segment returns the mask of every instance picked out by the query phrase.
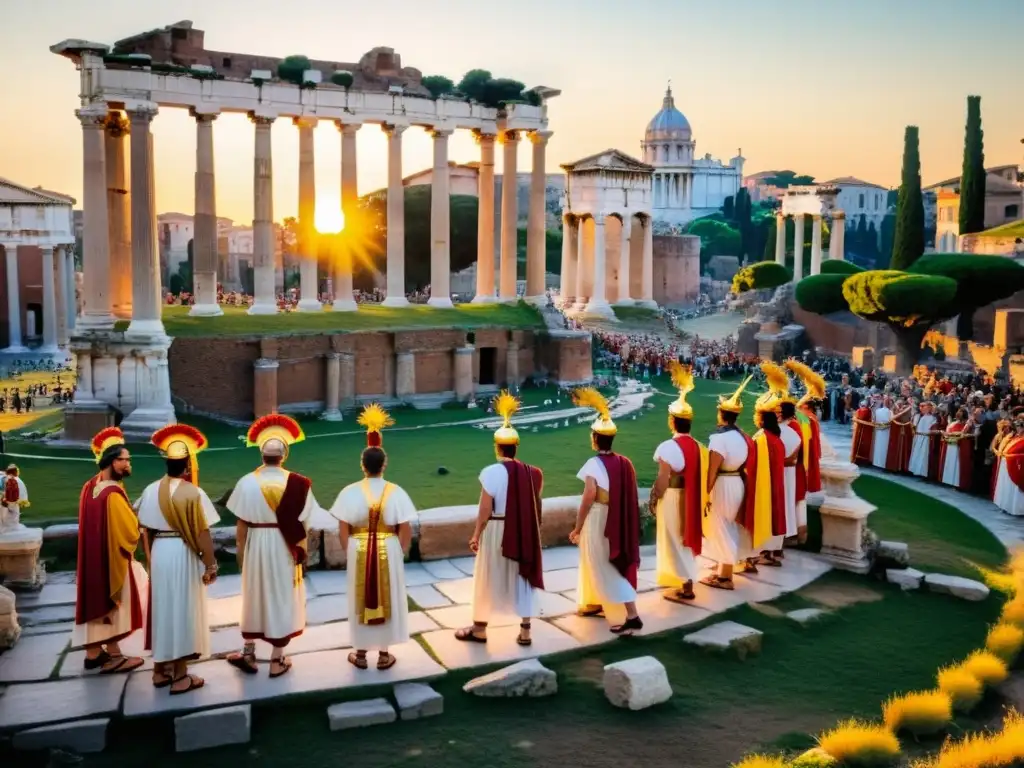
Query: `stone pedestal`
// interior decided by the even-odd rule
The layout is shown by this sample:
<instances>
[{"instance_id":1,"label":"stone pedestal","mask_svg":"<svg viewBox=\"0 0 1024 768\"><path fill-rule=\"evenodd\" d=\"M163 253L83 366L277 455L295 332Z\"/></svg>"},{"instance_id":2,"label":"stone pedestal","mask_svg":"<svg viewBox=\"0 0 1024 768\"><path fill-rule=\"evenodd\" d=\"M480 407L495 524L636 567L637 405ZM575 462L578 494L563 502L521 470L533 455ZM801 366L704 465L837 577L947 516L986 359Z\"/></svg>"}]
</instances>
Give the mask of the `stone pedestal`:
<instances>
[{"instance_id":1,"label":"stone pedestal","mask_svg":"<svg viewBox=\"0 0 1024 768\"><path fill-rule=\"evenodd\" d=\"M508 387L518 387L521 382L519 372L519 345L515 342L509 342L506 354L506 378Z\"/></svg>"},{"instance_id":2,"label":"stone pedestal","mask_svg":"<svg viewBox=\"0 0 1024 768\"><path fill-rule=\"evenodd\" d=\"M20 636L21 628L18 622L15 606L15 594L0 584L0 651L14 646Z\"/></svg>"},{"instance_id":3,"label":"stone pedestal","mask_svg":"<svg viewBox=\"0 0 1024 768\"><path fill-rule=\"evenodd\" d=\"M821 464L824 498L819 509L822 523L822 538L821 557L835 567L859 573L869 572L871 564L870 554L863 545L867 518L876 509L873 505L857 496L850 485L861 474L856 465L846 461L823 458Z\"/></svg>"},{"instance_id":4,"label":"stone pedestal","mask_svg":"<svg viewBox=\"0 0 1024 768\"><path fill-rule=\"evenodd\" d=\"M278 403L277 383L278 361L274 359L260 358L254 364L254 413L257 418L276 412Z\"/></svg>"},{"instance_id":5,"label":"stone pedestal","mask_svg":"<svg viewBox=\"0 0 1024 768\"><path fill-rule=\"evenodd\" d=\"M326 357L326 379L325 383L326 397L326 408L321 418L330 421L341 421L342 417L339 407L340 397L340 353L332 352Z\"/></svg>"},{"instance_id":6,"label":"stone pedestal","mask_svg":"<svg viewBox=\"0 0 1024 768\"><path fill-rule=\"evenodd\" d=\"M473 370L473 363L475 347L468 345L455 349L453 369L454 377L454 388L457 401L466 402L472 399L474 393Z\"/></svg>"},{"instance_id":7,"label":"stone pedestal","mask_svg":"<svg viewBox=\"0 0 1024 768\"><path fill-rule=\"evenodd\" d=\"M339 395L339 403L341 407L351 407L355 405L355 356L351 353L340 353L340 372Z\"/></svg>"},{"instance_id":8,"label":"stone pedestal","mask_svg":"<svg viewBox=\"0 0 1024 768\"><path fill-rule=\"evenodd\" d=\"M4 585L11 590L37 590L44 585L46 578L45 568L38 562L43 538L42 528L23 528L0 535L0 577L3 577Z\"/></svg>"},{"instance_id":9,"label":"stone pedestal","mask_svg":"<svg viewBox=\"0 0 1024 768\"><path fill-rule=\"evenodd\" d=\"M396 354L395 380L395 394L397 398L402 399L408 398L416 393L415 361L415 354L411 352L404 352Z\"/></svg>"}]
</instances>

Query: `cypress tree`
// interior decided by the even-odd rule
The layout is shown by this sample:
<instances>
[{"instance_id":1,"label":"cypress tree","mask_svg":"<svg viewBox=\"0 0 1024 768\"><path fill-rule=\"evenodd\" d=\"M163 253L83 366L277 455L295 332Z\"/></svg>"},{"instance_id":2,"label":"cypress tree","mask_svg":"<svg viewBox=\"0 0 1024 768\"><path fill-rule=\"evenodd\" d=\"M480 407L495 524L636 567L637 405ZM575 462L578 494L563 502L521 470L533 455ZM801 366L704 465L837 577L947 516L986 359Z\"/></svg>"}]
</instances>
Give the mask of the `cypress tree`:
<instances>
[{"instance_id":1,"label":"cypress tree","mask_svg":"<svg viewBox=\"0 0 1024 768\"><path fill-rule=\"evenodd\" d=\"M985 186L985 178L983 140L980 106L980 96L967 96L967 116L962 174L960 185L959 220L959 234L964 235L984 230Z\"/></svg>"},{"instance_id":2,"label":"cypress tree","mask_svg":"<svg viewBox=\"0 0 1024 768\"><path fill-rule=\"evenodd\" d=\"M777 227L776 218L772 215L767 231L767 238L764 247L762 259L765 261L776 261L775 249L777 233Z\"/></svg>"},{"instance_id":3,"label":"cypress tree","mask_svg":"<svg viewBox=\"0 0 1024 768\"><path fill-rule=\"evenodd\" d=\"M895 270L906 270L924 253L924 215L921 185L919 146L919 129L915 126L907 126L905 132L902 172L902 179L898 195L893 249L890 267Z\"/></svg>"},{"instance_id":4,"label":"cypress tree","mask_svg":"<svg viewBox=\"0 0 1024 768\"><path fill-rule=\"evenodd\" d=\"M732 220L734 215L734 200L733 196L728 196L724 199L723 210L723 215L726 220Z\"/></svg>"}]
</instances>

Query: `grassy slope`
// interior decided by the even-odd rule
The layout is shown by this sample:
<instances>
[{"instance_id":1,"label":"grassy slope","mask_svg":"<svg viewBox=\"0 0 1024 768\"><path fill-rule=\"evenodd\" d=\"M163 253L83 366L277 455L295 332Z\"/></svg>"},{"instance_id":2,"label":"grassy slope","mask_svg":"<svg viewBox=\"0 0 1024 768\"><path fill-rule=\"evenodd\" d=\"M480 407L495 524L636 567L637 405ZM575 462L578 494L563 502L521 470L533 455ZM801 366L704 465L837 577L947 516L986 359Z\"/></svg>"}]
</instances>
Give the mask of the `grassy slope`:
<instances>
[{"instance_id":1,"label":"grassy slope","mask_svg":"<svg viewBox=\"0 0 1024 768\"><path fill-rule=\"evenodd\" d=\"M163 319L167 333L173 337L263 335L387 330L391 331L418 328L459 328L500 327L514 329L541 328L544 324L537 310L521 301L518 305L482 305L464 304L452 309L437 309L422 305L399 308L387 308L377 305L361 305L358 312L287 313L275 315L249 316L244 308L224 307L224 315L219 317L188 317L189 307L169 306L163 308Z\"/></svg>"},{"instance_id":2,"label":"grassy slope","mask_svg":"<svg viewBox=\"0 0 1024 768\"><path fill-rule=\"evenodd\" d=\"M444 716L347 734L329 733L323 709L337 697L319 698L284 708L255 705L252 744L190 755L191 768L217 767L241 758L247 765L335 766L342 757L361 767L430 765L557 766L687 765L722 768L752 748L776 742L796 745L845 716L877 717L881 702L893 692L930 687L937 668L982 644L987 625L999 611L996 597L975 604L926 593L908 594L844 574L831 574L814 586L877 591L884 599L847 606L820 624L806 628L743 606L726 617L765 631L763 655L744 661L704 653L680 644L680 630L658 637L616 642L602 649L545 660L559 675L559 695L545 700L482 700L463 695L460 685L481 671L453 673L434 685L445 697ZM639 713L613 709L600 692L601 670L605 663L652 654L665 664L676 695L667 705ZM154 768L175 764L171 721L119 723L105 755L88 760L89 767L145 763ZM809 605L799 594L783 597L776 605L787 610ZM366 698L374 692L362 691L352 697Z\"/></svg>"}]
</instances>

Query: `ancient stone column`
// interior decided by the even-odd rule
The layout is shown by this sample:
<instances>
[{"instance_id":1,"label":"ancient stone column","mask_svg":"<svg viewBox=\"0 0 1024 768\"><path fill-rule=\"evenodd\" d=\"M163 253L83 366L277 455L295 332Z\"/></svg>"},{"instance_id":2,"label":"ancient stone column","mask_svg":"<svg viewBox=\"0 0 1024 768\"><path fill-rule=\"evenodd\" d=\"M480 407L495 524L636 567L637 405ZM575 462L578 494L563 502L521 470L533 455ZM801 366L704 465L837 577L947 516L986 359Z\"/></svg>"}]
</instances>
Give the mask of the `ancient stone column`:
<instances>
[{"instance_id":1,"label":"ancient stone column","mask_svg":"<svg viewBox=\"0 0 1024 768\"><path fill-rule=\"evenodd\" d=\"M561 269L560 298L563 308L568 309L572 302L576 288L576 273L577 229L576 219L571 213L567 213L562 216L563 226L563 235Z\"/></svg>"},{"instance_id":2,"label":"ancient stone column","mask_svg":"<svg viewBox=\"0 0 1024 768\"><path fill-rule=\"evenodd\" d=\"M822 257L822 219L821 215L812 215L812 245L810 271L811 276L820 274Z\"/></svg>"},{"instance_id":3,"label":"ancient stone column","mask_svg":"<svg viewBox=\"0 0 1024 768\"><path fill-rule=\"evenodd\" d=\"M275 117L251 113L250 118L255 125L254 184L253 256L254 262L254 301L247 314L276 314L278 310L275 287L275 264L273 218L272 155L271 130Z\"/></svg>"},{"instance_id":4,"label":"ancient stone column","mask_svg":"<svg viewBox=\"0 0 1024 768\"><path fill-rule=\"evenodd\" d=\"M834 212L832 216L832 227L829 254L830 260L844 260L845 256L845 212L840 210Z\"/></svg>"},{"instance_id":5,"label":"ancient stone column","mask_svg":"<svg viewBox=\"0 0 1024 768\"><path fill-rule=\"evenodd\" d=\"M28 349L23 345L22 327L21 323L22 319L20 303L20 284L19 280L17 246L8 245L4 247L6 266L8 310L8 328L9 344L5 351L10 352L24 352Z\"/></svg>"},{"instance_id":6,"label":"ancient stone column","mask_svg":"<svg viewBox=\"0 0 1024 768\"><path fill-rule=\"evenodd\" d=\"M403 183L401 134L406 130L406 126L384 124L382 127L388 139L387 245L387 295L382 304L387 307L403 307L409 304L405 291L404 236L405 213L404 198L405 189Z\"/></svg>"},{"instance_id":7,"label":"ancient stone column","mask_svg":"<svg viewBox=\"0 0 1024 768\"><path fill-rule=\"evenodd\" d=\"M473 398L474 391L473 380L473 364L475 348L471 344L454 349L453 372L454 389L456 400L460 402L466 402Z\"/></svg>"},{"instance_id":8,"label":"ancient stone column","mask_svg":"<svg viewBox=\"0 0 1024 768\"><path fill-rule=\"evenodd\" d=\"M804 214L793 214L794 228L794 253L793 282L799 282L803 276L803 261L804 229Z\"/></svg>"},{"instance_id":9,"label":"ancient stone column","mask_svg":"<svg viewBox=\"0 0 1024 768\"><path fill-rule=\"evenodd\" d=\"M57 317L57 343L59 347L64 348L68 345L69 327L74 321L73 315L69 320L68 313L70 306L67 295L68 288L66 251L69 246L58 246L55 251L56 271Z\"/></svg>"},{"instance_id":10,"label":"ancient stone column","mask_svg":"<svg viewBox=\"0 0 1024 768\"><path fill-rule=\"evenodd\" d=\"M649 308L658 308L653 296L653 220L649 217L644 220L641 281L642 293L640 304Z\"/></svg>"},{"instance_id":11,"label":"ancient stone column","mask_svg":"<svg viewBox=\"0 0 1024 768\"><path fill-rule=\"evenodd\" d=\"M202 113L192 110L192 114L196 121L197 138L195 182L195 216L193 258L193 276L195 300L188 313L193 316L216 316L224 314L217 302L218 262L218 243L213 135L213 123L218 113Z\"/></svg>"},{"instance_id":12,"label":"ancient stone column","mask_svg":"<svg viewBox=\"0 0 1024 768\"><path fill-rule=\"evenodd\" d=\"M89 348L76 352L76 384L74 394L74 403L90 403L95 402L95 395L93 389L92 354Z\"/></svg>"},{"instance_id":13,"label":"ancient stone column","mask_svg":"<svg viewBox=\"0 0 1024 768\"><path fill-rule=\"evenodd\" d=\"M618 295L616 303L621 306L629 306L634 303L630 295L630 276L631 272L630 255L631 232L632 226L632 216L628 213L623 213L620 244L620 256L618 274Z\"/></svg>"},{"instance_id":14,"label":"ancient stone column","mask_svg":"<svg viewBox=\"0 0 1024 768\"><path fill-rule=\"evenodd\" d=\"M127 319L132 317L132 250L130 200L125 153L129 134L129 121L119 112L111 112L107 118L104 137L108 219L108 239L110 272L109 279L112 311L117 318Z\"/></svg>"},{"instance_id":15,"label":"ancient stone column","mask_svg":"<svg viewBox=\"0 0 1024 768\"><path fill-rule=\"evenodd\" d=\"M344 406L349 407L355 404L356 391L355 382L355 356L351 353L339 353L340 361L340 404Z\"/></svg>"},{"instance_id":16,"label":"ancient stone column","mask_svg":"<svg viewBox=\"0 0 1024 768\"><path fill-rule=\"evenodd\" d=\"M517 245L518 207L517 156L519 136L517 131L502 131L497 138L503 146L503 162L501 226L500 278L499 295L500 301L514 303L517 299Z\"/></svg>"},{"instance_id":17,"label":"ancient stone column","mask_svg":"<svg viewBox=\"0 0 1024 768\"><path fill-rule=\"evenodd\" d=\"M41 251L42 255L41 262L43 285L43 311L42 332L43 344L39 351L43 353L54 353L58 351L57 340L57 307L55 283L54 248L50 246L42 246ZM7 285L17 285L16 281Z\"/></svg>"},{"instance_id":18,"label":"ancient stone column","mask_svg":"<svg viewBox=\"0 0 1024 768\"><path fill-rule=\"evenodd\" d=\"M528 214L527 241L526 300L535 305L547 305L545 280L546 266L546 146L552 131L533 131L528 134L533 147L532 157L531 180Z\"/></svg>"},{"instance_id":19,"label":"ancient stone column","mask_svg":"<svg viewBox=\"0 0 1024 768\"><path fill-rule=\"evenodd\" d=\"M156 105L146 104L128 111L131 124L130 144L131 159L132 304L132 318L127 331L129 336L165 337L161 316L162 309L158 243L156 225L154 162L151 123L157 112Z\"/></svg>"},{"instance_id":20,"label":"ancient stone column","mask_svg":"<svg viewBox=\"0 0 1024 768\"><path fill-rule=\"evenodd\" d=\"M776 231L775 254L775 262L784 266L786 260L785 245L786 223L786 216L779 212L776 216Z\"/></svg>"},{"instance_id":21,"label":"ancient stone column","mask_svg":"<svg viewBox=\"0 0 1024 768\"><path fill-rule=\"evenodd\" d=\"M341 421L342 417L339 407L340 397L340 378L341 368L340 353L330 351L326 358L325 372L326 378L325 387L326 395L325 410L321 418L328 421Z\"/></svg>"},{"instance_id":22,"label":"ancient stone column","mask_svg":"<svg viewBox=\"0 0 1024 768\"><path fill-rule=\"evenodd\" d=\"M395 395L400 401L416 393L415 356L414 352L398 352L396 356L395 379Z\"/></svg>"},{"instance_id":23,"label":"ancient stone column","mask_svg":"<svg viewBox=\"0 0 1024 768\"><path fill-rule=\"evenodd\" d=\"M301 117L293 119L293 124L298 128L299 136L298 219L299 232L298 243L298 252L300 276L300 299L296 310L303 312L321 312L322 308L318 296L318 269L316 247L315 210L316 200L314 136L314 129L318 122L316 118Z\"/></svg>"},{"instance_id":24,"label":"ancient stone column","mask_svg":"<svg viewBox=\"0 0 1024 768\"><path fill-rule=\"evenodd\" d=\"M450 169L448 161L448 140L453 131L433 129L430 133L433 140L433 163L431 201L431 289L428 305L441 308L451 308L450 273L451 268L450 251Z\"/></svg>"},{"instance_id":25,"label":"ancient stone column","mask_svg":"<svg viewBox=\"0 0 1024 768\"><path fill-rule=\"evenodd\" d=\"M74 330L78 314L78 305L76 271L74 257L74 252L72 248L65 248L63 255L66 267L67 287L65 294L65 299L67 303L67 326L69 334Z\"/></svg>"},{"instance_id":26,"label":"ancient stone column","mask_svg":"<svg viewBox=\"0 0 1024 768\"><path fill-rule=\"evenodd\" d=\"M83 128L83 292L83 311L78 320L78 327L83 330L105 329L112 328L115 321L111 306L107 185L105 163L104 132L108 109L102 104L83 108L76 111Z\"/></svg>"},{"instance_id":27,"label":"ancient stone column","mask_svg":"<svg viewBox=\"0 0 1024 768\"><path fill-rule=\"evenodd\" d=\"M584 310L587 315L596 315L608 317L615 317L606 297L607 260L604 216L597 216L594 220L593 292Z\"/></svg>"},{"instance_id":28,"label":"ancient stone column","mask_svg":"<svg viewBox=\"0 0 1024 768\"><path fill-rule=\"evenodd\" d=\"M519 370L519 346L517 342L510 340L507 347L506 354L506 379L508 387L518 387L521 382Z\"/></svg>"},{"instance_id":29,"label":"ancient stone column","mask_svg":"<svg viewBox=\"0 0 1024 768\"><path fill-rule=\"evenodd\" d=\"M577 248L576 271L576 284L575 299L572 309L578 311L585 307L592 288L592 258L588 259L585 234L587 217L577 217Z\"/></svg>"},{"instance_id":30,"label":"ancient stone column","mask_svg":"<svg viewBox=\"0 0 1024 768\"><path fill-rule=\"evenodd\" d=\"M338 128L341 133L341 206L347 225L349 220L356 221L358 212L357 151L356 135L361 126L357 124L339 124ZM357 311L358 307L353 297L353 244L349 234L343 232L341 238L343 247L340 259L335 265L333 271L333 296L332 311ZM358 235L358 228L351 230Z\"/></svg>"},{"instance_id":31,"label":"ancient stone column","mask_svg":"<svg viewBox=\"0 0 1024 768\"><path fill-rule=\"evenodd\" d=\"M494 153L495 135L474 131L474 137L480 148L480 165L478 175L478 233L477 256L477 285L473 303L492 303L496 301L495 292L494 237L494 191Z\"/></svg>"},{"instance_id":32,"label":"ancient stone column","mask_svg":"<svg viewBox=\"0 0 1024 768\"><path fill-rule=\"evenodd\" d=\"M277 411L278 403L277 379L279 364L276 359L260 358L254 362L254 413L257 418Z\"/></svg>"}]
</instances>

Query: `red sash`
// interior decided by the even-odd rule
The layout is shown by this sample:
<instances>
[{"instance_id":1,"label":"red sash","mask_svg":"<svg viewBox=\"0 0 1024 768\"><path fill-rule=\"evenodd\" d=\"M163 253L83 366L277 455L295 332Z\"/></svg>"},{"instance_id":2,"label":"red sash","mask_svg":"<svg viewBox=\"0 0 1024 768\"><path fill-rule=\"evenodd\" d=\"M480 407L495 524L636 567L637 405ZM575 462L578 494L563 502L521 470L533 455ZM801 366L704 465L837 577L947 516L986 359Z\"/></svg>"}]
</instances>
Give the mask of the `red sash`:
<instances>
[{"instance_id":1,"label":"red sash","mask_svg":"<svg viewBox=\"0 0 1024 768\"><path fill-rule=\"evenodd\" d=\"M503 556L518 563L520 576L524 578L536 589L544 589L540 528L541 520L541 492L543 477L540 469L516 460L502 461L508 473L508 480L505 507L505 525L502 540L502 552Z\"/></svg>"},{"instance_id":2,"label":"red sash","mask_svg":"<svg viewBox=\"0 0 1024 768\"><path fill-rule=\"evenodd\" d=\"M901 422L893 421L890 425L886 467L887 471L903 473L908 471L910 455L912 447L914 432L913 425L909 422Z\"/></svg>"},{"instance_id":3,"label":"red sash","mask_svg":"<svg viewBox=\"0 0 1024 768\"><path fill-rule=\"evenodd\" d=\"M784 476L785 464L785 448L782 439L769 432L765 431L767 441L771 483L771 500L772 532L773 536L785 535L787 526L786 517L785 486Z\"/></svg>"},{"instance_id":4,"label":"red sash","mask_svg":"<svg viewBox=\"0 0 1024 768\"><path fill-rule=\"evenodd\" d=\"M795 419L790 421L786 424L797 436L800 440L800 446L797 451L796 458L797 462L795 467L796 473L796 503L805 501L807 493L807 472L803 464L803 455L806 448L804 442L802 428L799 422Z\"/></svg>"},{"instance_id":5,"label":"red sash","mask_svg":"<svg viewBox=\"0 0 1024 768\"><path fill-rule=\"evenodd\" d=\"M682 529L682 540L685 547L689 548L694 556L700 555L703 542L701 496L701 456L700 447L691 435L677 435L672 439L682 452L684 460L684 468L682 474L684 486L680 494L679 513Z\"/></svg>"},{"instance_id":6,"label":"red sash","mask_svg":"<svg viewBox=\"0 0 1024 768\"><path fill-rule=\"evenodd\" d=\"M307 535L304 525L299 519L305 507L307 497L311 487L311 480L295 472L289 472L284 491L276 511L277 525L291 552L297 565L303 564L306 559L306 551L302 544Z\"/></svg>"},{"instance_id":7,"label":"red sash","mask_svg":"<svg viewBox=\"0 0 1024 768\"><path fill-rule=\"evenodd\" d=\"M608 515L604 533L610 544L609 560L619 572L635 589L637 585L637 575L640 558L639 547L639 509L636 477L634 467L628 458L615 453L598 455L609 477L609 494Z\"/></svg>"},{"instance_id":8,"label":"red sash","mask_svg":"<svg viewBox=\"0 0 1024 768\"><path fill-rule=\"evenodd\" d=\"M822 490L820 463L822 450L821 444L820 425L816 417L809 415L810 435L810 441L807 474L807 492L816 493Z\"/></svg>"},{"instance_id":9,"label":"red sash","mask_svg":"<svg viewBox=\"0 0 1024 768\"><path fill-rule=\"evenodd\" d=\"M851 462L863 465L870 465L872 461L872 451L874 431L874 426L870 423L855 423L851 451ZM869 407L862 407L855 412L855 419L865 422L872 422L872 413Z\"/></svg>"}]
</instances>

